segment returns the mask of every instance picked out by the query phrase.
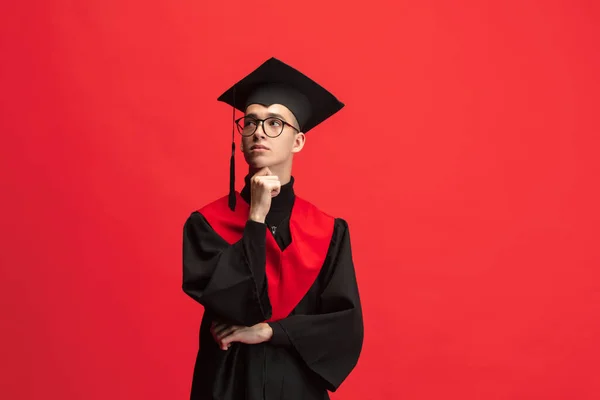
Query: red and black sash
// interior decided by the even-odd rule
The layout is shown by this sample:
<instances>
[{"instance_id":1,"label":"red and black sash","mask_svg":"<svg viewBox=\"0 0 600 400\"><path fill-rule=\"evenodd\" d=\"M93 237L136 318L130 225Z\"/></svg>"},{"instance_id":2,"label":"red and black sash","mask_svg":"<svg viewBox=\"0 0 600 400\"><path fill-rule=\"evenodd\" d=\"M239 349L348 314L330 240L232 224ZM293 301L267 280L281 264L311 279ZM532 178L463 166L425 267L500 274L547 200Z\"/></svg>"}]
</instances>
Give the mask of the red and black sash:
<instances>
[{"instance_id":1,"label":"red and black sash","mask_svg":"<svg viewBox=\"0 0 600 400\"><path fill-rule=\"evenodd\" d=\"M268 287L268 293L272 308L272 316L268 321L276 321L288 316L306 294L316 279L325 260L333 233L334 225L334 218L324 213L308 202L296 196L290 219L290 231L292 240L289 246L282 251L269 230L265 228L266 240L266 272ZM218 234L229 243L233 244L241 239L249 213L249 206L236 191L237 203L235 211L231 211L228 205L228 197L226 196L198 210L205 218L214 230Z\"/></svg>"}]
</instances>

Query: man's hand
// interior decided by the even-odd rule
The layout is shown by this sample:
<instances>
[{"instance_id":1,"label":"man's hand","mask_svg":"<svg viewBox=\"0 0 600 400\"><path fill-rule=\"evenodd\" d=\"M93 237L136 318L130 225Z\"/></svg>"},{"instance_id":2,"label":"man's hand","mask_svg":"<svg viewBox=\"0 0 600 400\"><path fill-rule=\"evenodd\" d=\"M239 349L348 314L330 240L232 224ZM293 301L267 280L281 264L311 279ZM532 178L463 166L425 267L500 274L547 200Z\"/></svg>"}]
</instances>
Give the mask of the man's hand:
<instances>
[{"instance_id":1,"label":"man's hand","mask_svg":"<svg viewBox=\"0 0 600 400\"><path fill-rule=\"evenodd\" d=\"M264 167L257 172L251 179L251 202L249 214L249 219L259 222L264 223L271 206L271 199L279 194L281 189L281 184L278 177L272 175L268 167Z\"/></svg>"},{"instance_id":2,"label":"man's hand","mask_svg":"<svg viewBox=\"0 0 600 400\"><path fill-rule=\"evenodd\" d=\"M273 332L269 324L265 323L260 323L250 327L233 325L229 325L217 322L213 322L210 331L221 350L227 350L233 342L238 342L248 344L256 344L268 341L272 338Z\"/></svg>"}]
</instances>

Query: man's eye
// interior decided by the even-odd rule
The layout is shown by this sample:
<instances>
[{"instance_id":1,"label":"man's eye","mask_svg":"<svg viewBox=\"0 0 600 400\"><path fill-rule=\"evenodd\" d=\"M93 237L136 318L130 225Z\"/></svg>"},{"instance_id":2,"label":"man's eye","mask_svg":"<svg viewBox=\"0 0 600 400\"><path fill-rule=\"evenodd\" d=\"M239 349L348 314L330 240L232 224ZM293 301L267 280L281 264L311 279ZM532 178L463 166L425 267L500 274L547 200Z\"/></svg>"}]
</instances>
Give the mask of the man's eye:
<instances>
[{"instance_id":1,"label":"man's eye","mask_svg":"<svg viewBox=\"0 0 600 400\"><path fill-rule=\"evenodd\" d=\"M244 120L244 126L247 127L252 127L256 125L256 121L254 120Z\"/></svg>"},{"instance_id":2,"label":"man's eye","mask_svg":"<svg viewBox=\"0 0 600 400\"><path fill-rule=\"evenodd\" d=\"M270 120L269 123L269 125L275 127L279 127L281 126L281 122L278 120Z\"/></svg>"}]
</instances>

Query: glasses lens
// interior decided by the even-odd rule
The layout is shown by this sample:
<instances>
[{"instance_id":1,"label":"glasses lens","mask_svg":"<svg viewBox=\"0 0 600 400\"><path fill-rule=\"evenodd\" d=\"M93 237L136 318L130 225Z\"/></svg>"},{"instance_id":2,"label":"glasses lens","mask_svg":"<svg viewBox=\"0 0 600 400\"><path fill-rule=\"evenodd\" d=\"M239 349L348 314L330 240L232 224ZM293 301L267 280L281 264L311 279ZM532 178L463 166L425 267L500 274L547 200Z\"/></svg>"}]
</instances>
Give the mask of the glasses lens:
<instances>
[{"instance_id":1,"label":"glasses lens","mask_svg":"<svg viewBox=\"0 0 600 400\"><path fill-rule=\"evenodd\" d=\"M237 123L239 133L244 136L249 136L253 134L256 129L257 123L256 119L250 118L243 118Z\"/></svg>"},{"instance_id":2,"label":"glasses lens","mask_svg":"<svg viewBox=\"0 0 600 400\"><path fill-rule=\"evenodd\" d=\"M283 121L277 118L269 118L265 120L264 125L265 132L268 136L273 137L279 136L281 133L283 129L284 125Z\"/></svg>"}]
</instances>

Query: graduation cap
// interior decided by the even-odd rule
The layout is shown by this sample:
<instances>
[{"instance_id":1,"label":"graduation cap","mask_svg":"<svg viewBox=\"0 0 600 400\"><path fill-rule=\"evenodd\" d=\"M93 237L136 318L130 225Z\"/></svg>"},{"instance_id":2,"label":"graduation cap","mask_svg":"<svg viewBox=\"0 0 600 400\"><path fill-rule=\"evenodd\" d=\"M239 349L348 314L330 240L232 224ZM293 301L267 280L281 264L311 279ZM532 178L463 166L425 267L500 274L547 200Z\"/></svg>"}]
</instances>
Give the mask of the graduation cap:
<instances>
[{"instance_id":1,"label":"graduation cap","mask_svg":"<svg viewBox=\"0 0 600 400\"><path fill-rule=\"evenodd\" d=\"M310 78L292 67L275 58L270 58L256 69L238 82L219 97L218 101L224 102L233 107L233 117L235 121L235 110L245 111L250 104L261 104L267 107L273 104L281 104L290 110L299 123L300 131L306 133L313 128L340 110L344 105L336 97ZM234 211L236 202L234 185L235 181L235 122L232 133L232 150L230 162L230 177L229 208Z\"/></svg>"}]
</instances>

